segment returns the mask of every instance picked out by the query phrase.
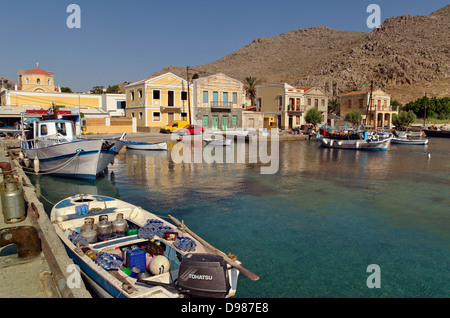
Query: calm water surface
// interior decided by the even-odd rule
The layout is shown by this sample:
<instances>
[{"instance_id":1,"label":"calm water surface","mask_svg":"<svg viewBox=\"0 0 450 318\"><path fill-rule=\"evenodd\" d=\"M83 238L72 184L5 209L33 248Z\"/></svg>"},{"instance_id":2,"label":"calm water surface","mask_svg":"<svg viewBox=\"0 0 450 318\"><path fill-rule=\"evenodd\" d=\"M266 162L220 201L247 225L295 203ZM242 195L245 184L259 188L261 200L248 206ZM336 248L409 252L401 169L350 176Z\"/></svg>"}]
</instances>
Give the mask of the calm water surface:
<instances>
[{"instance_id":1,"label":"calm water surface","mask_svg":"<svg viewBox=\"0 0 450 318\"><path fill-rule=\"evenodd\" d=\"M246 268L259 275L261 280L253 282L241 274L236 297L244 298L351 297L450 297L450 139L432 138L428 146L391 145L387 152L368 152L319 148L315 141L298 141L280 142L279 171L272 175L261 175L259 164L239 163L183 163L175 164L171 159L171 151L161 152L124 151L119 154L107 177L99 179L95 184L46 176L33 177L44 198L53 203L76 193L96 193L116 197L140 206L161 216L173 215L186 223L189 228L221 250L236 254ZM377 264L381 270L381 288L368 289L366 281L370 274L366 271L369 264ZM46 203L46 209L51 209L52 204Z\"/></svg>"}]
</instances>

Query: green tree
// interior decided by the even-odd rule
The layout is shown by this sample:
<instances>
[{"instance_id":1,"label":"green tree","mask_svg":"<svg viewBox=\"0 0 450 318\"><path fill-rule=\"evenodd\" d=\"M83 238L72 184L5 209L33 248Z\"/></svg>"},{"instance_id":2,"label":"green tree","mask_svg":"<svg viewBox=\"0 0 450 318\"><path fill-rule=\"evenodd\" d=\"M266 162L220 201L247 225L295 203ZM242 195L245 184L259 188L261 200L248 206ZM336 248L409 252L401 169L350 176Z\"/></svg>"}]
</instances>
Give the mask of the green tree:
<instances>
[{"instance_id":1,"label":"green tree","mask_svg":"<svg viewBox=\"0 0 450 318\"><path fill-rule=\"evenodd\" d=\"M70 89L72 88L66 87L61 87L61 92L66 93L72 93L74 92Z\"/></svg>"},{"instance_id":2,"label":"green tree","mask_svg":"<svg viewBox=\"0 0 450 318\"><path fill-rule=\"evenodd\" d=\"M393 110L397 111L402 109L403 105L400 102L396 100L392 100L391 102L391 106L393 109Z\"/></svg>"},{"instance_id":3,"label":"green tree","mask_svg":"<svg viewBox=\"0 0 450 318\"><path fill-rule=\"evenodd\" d=\"M340 103L339 99L335 98L331 98L333 99L329 99L328 106L328 113L330 114L340 109Z\"/></svg>"},{"instance_id":4,"label":"green tree","mask_svg":"<svg viewBox=\"0 0 450 318\"><path fill-rule=\"evenodd\" d=\"M362 120L362 116L360 112L358 111L351 111L345 115L345 119L346 121L352 123L355 127L355 125L360 123Z\"/></svg>"},{"instance_id":5,"label":"green tree","mask_svg":"<svg viewBox=\"0 0 450 318\"><path fill-rule=\"evenodd\" d=\"M261 82L261 81L255 77L249 76L244 79L244 89L246 90L248 98L249 97L250 98L252 105L256 105L256 86L262 83Z\"/></svg>"},{"instance_id":6,"label":"green tree","mask_svg":"<svg viewBox=\"0 0 450 318\"><path fill-rule=\"evenodd\" d=\"M106 93L113 94L118 94L119 92L119 85L114 85L112 86L108 86L107 90L106 88Z\"/></svg>"},{"instance_id":7,"label":"green tree","mask_svg":"<svg viewBox=\"0 0 450 318\"><path fill-rule=\"evenodd\" d=\"M306 112L305 120L306 122L314 125L314 127L317 127L315 126L323 121L323 117L321 113L318 109L314 108L311 109Z\"/></svg>"},{"instance_id":8,"label":"green tree","mask_svg":"<svg viewBox=\"0 0 450 318\"><path fill-rule=\"evenodd\" d=\"M400 128L401 129L409 127L416 119L416 116L413 111L409 110L411 111L403 111L401 112L397 115L393 115L392 121L396 128Z\"/></svg>"},{"instance_id":9,"label":"green tree","mask_svg":"<svg viewBox=\"0 0 450 318\"><path fill-rule=\"evenodd\" d=\"M433 117L438 118L450 118L450 97L447 97L439 99L435 97L431 98L425 97L420 98L405 105L405 111L412 111L417 117L422 118L426 115L427 118ZM426 114L424 113L426 108Z\"/></svg>"},{"instance_id":10,"label":"green tree","mask_svg":"<svg viewBox=\"0 0 450 318\"><path fill-rule=\"evenodd\" d=\"M92 90L91 91L92 94L103 94L103 92L104 86L94 86Z\"/></svg>"}]
</instances>

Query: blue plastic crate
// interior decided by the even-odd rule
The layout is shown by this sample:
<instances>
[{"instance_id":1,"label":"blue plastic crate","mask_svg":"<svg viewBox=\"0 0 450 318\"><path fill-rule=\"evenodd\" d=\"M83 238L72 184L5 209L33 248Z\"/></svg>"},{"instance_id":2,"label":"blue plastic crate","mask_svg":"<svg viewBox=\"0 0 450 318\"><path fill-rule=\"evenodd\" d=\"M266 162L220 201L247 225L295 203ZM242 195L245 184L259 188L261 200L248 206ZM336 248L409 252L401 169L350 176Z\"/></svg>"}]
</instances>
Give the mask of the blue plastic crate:
<instances>
[{"instance_id":1,"label":"blue plastic crate","mask_svg":"<svg viewBox=\"0 0 450 318\"><path fill-rule=\"evenodd\" d=\"M126 261L127 267L131 269L134 267L138 268L141 272L146 270L146 260L145 256L146 254L145 250L141 249L133 249L135 250L131 250L127 251L126 257Z\"/></svg>"}]
</instances>

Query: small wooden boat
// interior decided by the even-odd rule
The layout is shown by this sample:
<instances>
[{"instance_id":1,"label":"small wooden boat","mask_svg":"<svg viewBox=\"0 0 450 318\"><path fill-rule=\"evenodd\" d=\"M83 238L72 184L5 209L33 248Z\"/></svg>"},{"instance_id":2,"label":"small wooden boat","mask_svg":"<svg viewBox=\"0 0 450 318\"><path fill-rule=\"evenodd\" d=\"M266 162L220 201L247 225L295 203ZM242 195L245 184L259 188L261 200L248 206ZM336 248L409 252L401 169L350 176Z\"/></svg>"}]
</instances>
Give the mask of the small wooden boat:
<instances>
[{"instance_id":1,"label":"small wooden boat","mask_svg":"<svg viewBox=\"0 0 450 318\"><path fill-rule=\"evenodd\" d=\"M125 141L126 147L127 149L140 150L145 150L162 151L166 151L168 148L168 143L167 141L163 142L149 143L145 142L141 142Z\"/></svg>"},{"instance_id":2,"label":"small wooden boat","mask_svg":"<svg viewBox=\"0 0 450 318\"><path fill-rule=\"evenodd\" d=\"M206 144L216 146L230 146L233 140L231 139L213 139L206 138L202 139L204 140Z\"/></svg>"},{"instance_id":3,"label":"small wooden boat","mask_svg":"<svg viewBox=\"0 0 450 318\"><path fill-rule=\"evenodd\" d=\"M427 145L429 141L428 139L417 139L399 138L394 138L396 137L392 138L391 142L396 144L400 144L417 145Z\"/></svg>"},{"instance_id":4,"label":"small wooden boat","mask_svg":"<svg viewBox=\"0 0 450 318\"><path fill-rule=\"evenodd\" d=\"M105 196L84 194L71 196L57 203L52 209L50 218L57 233L75 264L79 265L83 274L100 295L112 297L145 298L222 297L233 297L236 291L239 272L256 281L258 276L245 269L239 261L234 260L199 237L175 218L169 215L171 219L178 227L139 207L117 199Z\"/></svg>"},{"instance_id":5,"label":"small wooden boat","mask_svg":"<svg viewBox=\"0 0 450 318\"><path fill-rule=\"evenodd\" d=\"M440 128L440 129L435 128L431 128L424 131L427 137L446 137L446 138L450 137L450 129L444 129Z\"/></svg>"},{"instance_id":6,"label":"small wooden boat","mask_svg":"<svg viewBox=\"0 0 450 318\"><path fill-rule=\"evenodd\" d=\"M339 140L327 138L321 138L323 137L317 139L319 140L321 146L327 148L347 149L358 150L386 151L389 145L392 138L381 140L364 139L354 140Z\"/></svg>"},{"instance_id":7,"label":"small wooden boat","mask_svg":"<svg viewBox=\"0 0 450 318\"><path fill-rule=\"evenodd\" d=\"M316 136L317 139L322 147L329 148L343 149L364 150L385 151L389 145L392 137L380 138L377 133L370 134L366 131L360 131L343 129L323 128L321 130L321 134Z\"/></svg>"}]
</instances>

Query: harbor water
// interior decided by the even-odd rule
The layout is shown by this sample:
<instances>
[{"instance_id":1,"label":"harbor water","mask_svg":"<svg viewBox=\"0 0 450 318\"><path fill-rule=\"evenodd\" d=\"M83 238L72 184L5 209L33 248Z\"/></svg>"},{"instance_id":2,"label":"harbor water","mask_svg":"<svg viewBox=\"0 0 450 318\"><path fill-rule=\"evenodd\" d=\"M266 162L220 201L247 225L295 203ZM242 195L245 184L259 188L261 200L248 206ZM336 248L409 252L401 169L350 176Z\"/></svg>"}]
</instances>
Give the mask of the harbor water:
<instances>
[{"instance_id":1,"label":"harbor water","mask_svg":"<svg viewBox=\"0 0 450 318\"><path fill-rule=\"evenodd\" d=\"M279 141L279 168L275 174L261 174L261 163L216 163L174 163L170 148L168 152L123 151L116 157L114 165L109 167L107 176L100 178L94 183L53 177L44 175L31 177L48 212L53 204L68 196L79 193L101 194L122 199L164 217L170 214L183 221L194 232L222 251L234 253L246 268L260 276L259 281L252 281L244 276L240 276L236 298L373 297L450 297L450 139L432 138L427 146L391 145L387 151L371 152L320 148L315 141ZM378 286L369 285L376 279ZM371 270L376 263L378 270Z\"/></svg>"}]
</instances>

